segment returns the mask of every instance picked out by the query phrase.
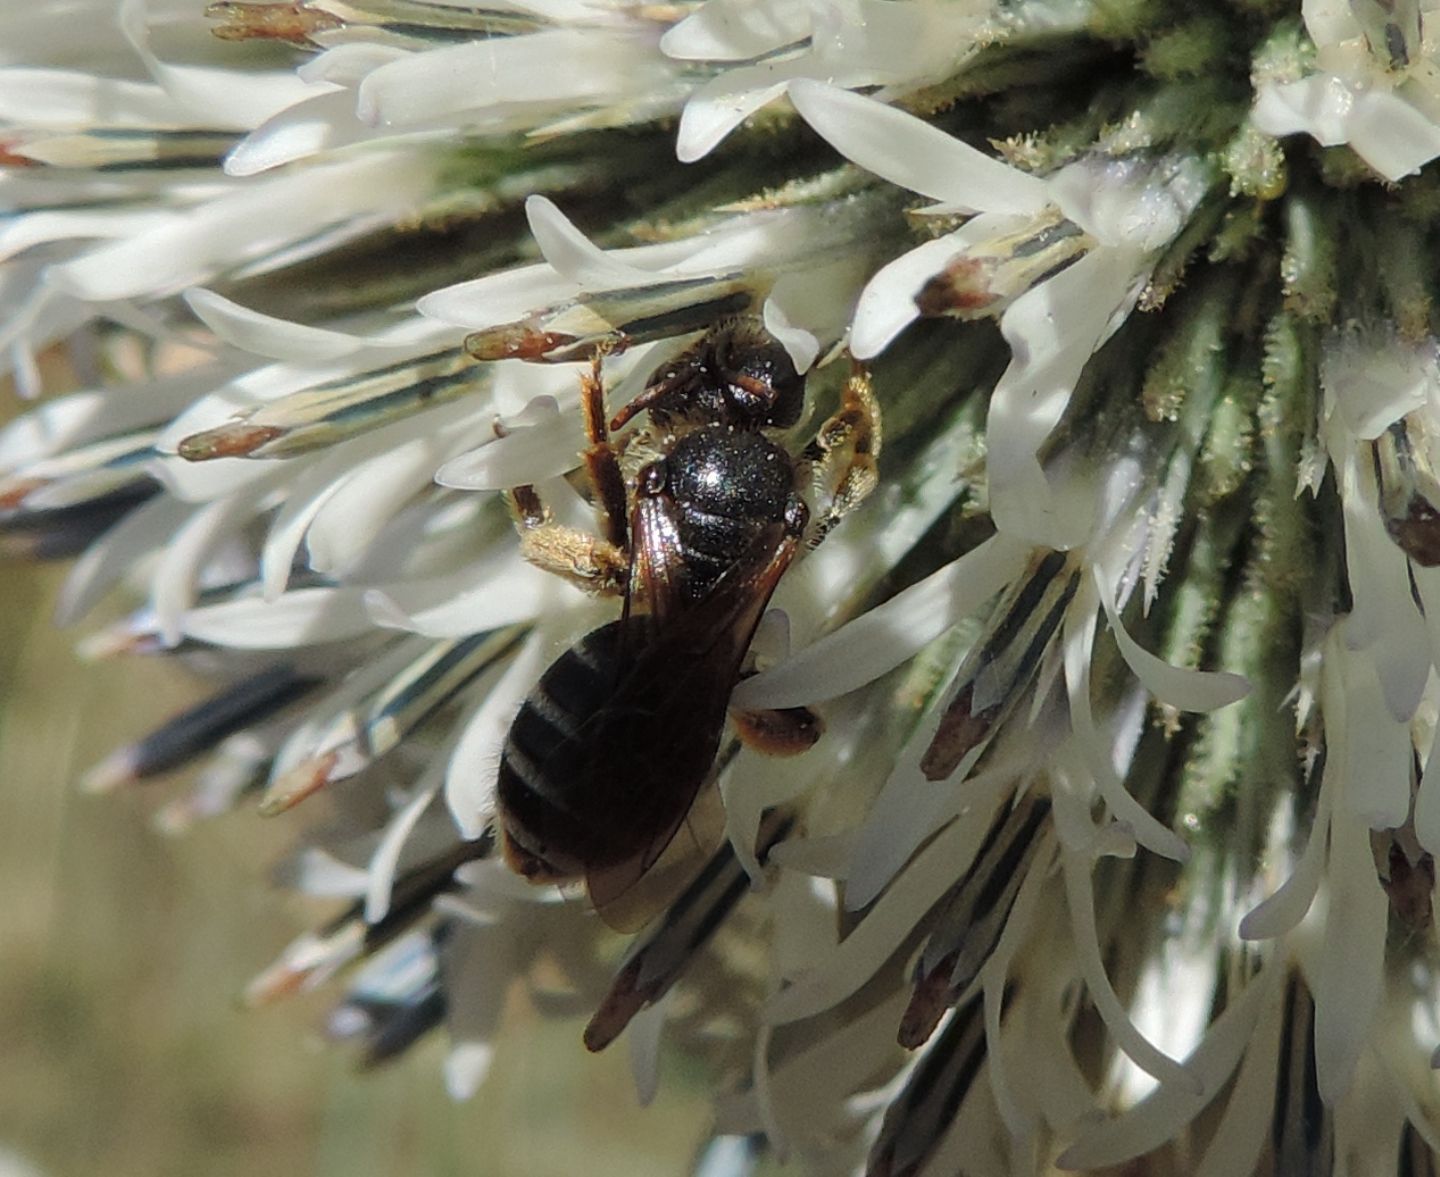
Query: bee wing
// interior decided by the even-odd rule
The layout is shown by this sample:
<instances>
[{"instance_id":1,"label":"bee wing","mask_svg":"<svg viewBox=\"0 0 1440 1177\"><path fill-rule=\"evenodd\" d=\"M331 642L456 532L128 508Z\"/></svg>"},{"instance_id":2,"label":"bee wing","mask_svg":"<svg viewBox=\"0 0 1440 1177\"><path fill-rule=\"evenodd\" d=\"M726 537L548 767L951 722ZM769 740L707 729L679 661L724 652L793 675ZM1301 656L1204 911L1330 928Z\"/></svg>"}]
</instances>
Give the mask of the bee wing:
<instances>
[{"instance_id":1,"label":"bee wing","mask_svg":"<svg viewBox=\"0 0 1440 1177\"><path fill-rule=\"evenodd\" d=\"M712 851L717 840L693 804L709 776L718 750L730 696L751 639L779 579L795 555L799 538L782 523L768 526L743 559L721 577L706 598L650 627L648 643L636 654L605 716L610 732L600 733L599 745L618 762L634 765L623 797L617 798L639 831L648 832L634 851L617 862L591 868L585 877L592 902L604 921L622 931L635 930L674 896L677 887L669 883ZM658 867L654 886L636 887Z\"/></svg>"},{"instance_id":2,"label":"bee wing","mask_svg":"<svg viewBox=\"0 0 1440 1177\"><path fill-rule=\"evenodd\" d=\"M667 495L649 495L638 498L631 519L631 566L625 612L648 614L661 626L682 607L679 582L684 566L684 557L679 535L676 503Z\"/></svg>"}]
</instances>

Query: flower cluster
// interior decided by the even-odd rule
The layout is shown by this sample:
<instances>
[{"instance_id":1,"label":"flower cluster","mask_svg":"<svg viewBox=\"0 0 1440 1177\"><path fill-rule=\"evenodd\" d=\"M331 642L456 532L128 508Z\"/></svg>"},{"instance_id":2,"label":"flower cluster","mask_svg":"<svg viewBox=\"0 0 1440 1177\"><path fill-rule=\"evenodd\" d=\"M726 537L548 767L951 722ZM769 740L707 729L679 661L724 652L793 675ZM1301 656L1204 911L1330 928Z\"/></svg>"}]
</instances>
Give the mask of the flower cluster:
<instances>
[{"instance_id":1,"label":"flower cluster","mask_svg":"<svg viewBox=\"0 0 1440 1177\"><path fill-rule=\"evenodd\" d=\"M320 816L283 869L290 884L345 905L251 983L255 1002L345 978L330 1030L378 1061L444 1025L453 1094L480 1087L505 994L518 983L548 1013L588 1012L591 1050L628 1035L641 1093L653 1092L662 1042L706 1057L717 1089L715 1139L697 1162L709 1177L752 1172L769 1155L816 1172L1026 1174L1133 1164L1127 1173L1435 1172L1440 1164L1440 959L1432 913L1440 823L1440 255L1440 8L1417 0L715 0L498 0L72 0L0 13L0 351L30 409L0 433L0 543L21 555L77 558L58 605L67 625L119 592L139 608L81 640L86 657L171 656L214 680L212 696L97 765L83 783L100 791L189 766L193 781L158 814L171 830L244 804ZM761 328L808 378L799 449L861 375L884 418L878 485L782 576L731 704L745 710L813 707L826 732L804 756L769 758L727 734L701 803L722 802L725 837L703 870L629 941L607 932L576 890L524 882L496 852L496 772L512 721L549 664L621 607L523 559L511 515L525 487L566 527L595 530L581 389L594 363L614 410L718 323ZM47 389L40 359L62 349L80 389Z\"/></svg>"}]
</instances>

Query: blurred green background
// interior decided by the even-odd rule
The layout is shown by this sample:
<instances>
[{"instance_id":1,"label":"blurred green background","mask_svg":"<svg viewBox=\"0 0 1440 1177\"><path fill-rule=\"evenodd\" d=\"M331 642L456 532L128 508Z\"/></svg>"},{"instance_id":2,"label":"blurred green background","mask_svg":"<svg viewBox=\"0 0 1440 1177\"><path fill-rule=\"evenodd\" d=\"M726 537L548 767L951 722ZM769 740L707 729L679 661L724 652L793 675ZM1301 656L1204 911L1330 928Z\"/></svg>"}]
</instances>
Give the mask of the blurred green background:
<instances>
[{"instance_id":1,"label":"blurred green background","mask_svg":"<svg viewBox=\"0 0 1440 1177\"><path fill-rule=\"evenodd\" d=\"M243 810L174 839L153 830L150 817L176 786L164 780L105 798L82 795L75 784L83 770L184 704L192 687L177 668L140 659L83 666L72 653L76 634L55 632L48 613L64 569L0 566L0 700L0 1155L12 1148L48 1177L107 1177L451 1174L541 1177L584 1174L677 1174L687 1172L710 1115L705 1100L672 1058L655 1105L641 1110L635 1098L624 1041L598 1057L583 1051L579 1023L540 1023L515 999L488 1082L469 1104L450 1103L439 1071L445 1041L438 1034L386 1069L358 1075L344 1050L323 1043L318 1029L337 989L252 1012L236 1004L240 988L298 932L323 920L334 909L271 890L266 873L297 827Z\"/></svg>"}]
</instances>

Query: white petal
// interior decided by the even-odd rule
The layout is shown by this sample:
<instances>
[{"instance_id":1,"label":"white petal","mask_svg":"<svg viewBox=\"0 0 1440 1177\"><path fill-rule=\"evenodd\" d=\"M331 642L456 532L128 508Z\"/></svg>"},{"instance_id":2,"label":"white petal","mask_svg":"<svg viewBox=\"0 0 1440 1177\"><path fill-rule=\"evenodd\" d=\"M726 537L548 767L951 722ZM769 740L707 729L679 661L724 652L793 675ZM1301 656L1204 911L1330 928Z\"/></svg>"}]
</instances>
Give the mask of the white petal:
<instances>
[{"instance_id":1,"label":"white petal","mask_svg":"<svg viewBox=\"0 0 1440 1177\"><path fill-rule=\"evenodd\" d=\"M269 485L275 484L273 472L269 483L217 501L192 514L176 533L166 549L152 578L151 603L157 617L163 641L171 645L178 642L183 630L185 613L194 602L203 565L222 543L257 513L260 501Z\"/></svg>"},{"instance_id":2,"label":"white petal","mask_svg":"<svg viewBox=\"0 0 1440 1177\"><path fill-rule=\"evenodd\" d=\"M365 596L367 608L376 624L439 638L454 637L531 620L539 615L547 600L546 589L578 593L563 585L555 585L551 576L517 558L510 547L505 551L450 576L432 577L370 589Z\"/></svg>"},{"instance_id":3,"label":"white petal","mask_svg":"<svg viewBox=\"0 0 1440 1177\"><path fill-rule=\"evenodd\" d=\"M1225 1177L1254 1171L1266 1138L1272 1129L1283 1017L1283 986L1275 984L1266 999L1256 1026L1252 1042L1243 1059L1223 1115L1194 1177Z\"/></svg>"},{"instance_id":4,"label":"white petal","mask_svg":"<svg viewBox=\"0 0 1440 1177\"><path fill-rule=\"evenodd\" d=\"M681 60L706 61L741 61L757 58L800 40L809 33L811 24L810 5L802 2L749 3L744 0L710 0L667 31L660 41L660 49L666 56Z\"/></svg>"},{"instance_id":5,"label":"white petal","mask_svg":"<svg viewBox=\"0 0 1440 1177\"><path fill-rule=\"evenodd\" d=\"M1440 854L1440 724L1437 724L1420 783L1415 805L1414 821L1417 839L1422 847L1432 855Z\"/></svg>"},{"instance_id":6,"label":"white petal","mask_svg":"<svg viewBox=\"0 0 1440 1177\"><path fill-rule=\"evenodd\" d=\"M814 962L814 967L772 998L762 1010L764 1021L773 1026L807 1018L830 1008L863 986L909 936L917 921L952 886L983 843L989 823L979 817L973 821L955 821L928 844L837 947L831 957Z\"/></svg>"},{"instance_id":7,"label":"white petal","mask_svg":"<svg viewBox=\"0 0 1440 1177\"><path fill-rule=\"evenodd\" d=\"M168 127L186 122L184 112L160 86L150 82L136 82L63 70L9 66L0 71L0 120L22 126L64 129L101 125L141 127Z\"/></svg>"},{"instance_id":8,"label":"white petal","mask_svg":"<svg viewBox=\"0 0 1440 1177\"><path fill-rule=\"evenodd\" d=\"M183 293L184 301L201 321L211 328L220 339L244 351L261 356L285 360L330 359L355 351L366 341L344 333L312 327L276 318L242 306L212 291L201 288L191 288Z\"/></svg>"},{"instance_id":9,"label":"white petal","mask_svg":"<svg viewBox=\"0 0 1440 1177\"><path fill-rule=\"evenodd\" d=\"M779 79L766 84L736 89L736 84L745 80L732 76L742 71L731 71L700 88L687 102L682 113L676 139L676 156L682 163L694 162L704 157L750 115L779 97L786 89L789 72L784 62L768 68L765 72Z\"/></svg>"},{"instance_id":10,"label":"white petal","mask_svg":"<svg viewBox=\"0 0 1440 1177\"><path fill-rule=\"evenodd\" d=\"M913 656L964 617L974 612L1022 571L1030 552L1029 546L996 535L962 557L803 650L784 663L740 683L731 699L736 707L754 709L790 707L835 698L881 677Z\"/></svg>"},{"instance_id":11,"label":"white petal","mask_svg":"<svg viewBox=\"0 0 1440 1177\"><path fill-rule=\"evenodd\" d=\"M1101 954L1095 921L1093 883L1090 860L1062 848L1061 859L1074 946L1090 997L1117 1047L1142 1069L1163 1083L1171 1083L1197 1094L1203 1091L1200 1079L1153 1046L1137 1029L1108 979Z\"/></svg>"},{"instance_id":12,"label":"white petal","mask_svg":"<svg viewBox=\"0 0 1440 1177\"><path fill-rule=\"evenodd\" d=\"M47 270L47 281L60 290L91 301L160 296L203 283L222 270L259 257L340 221L354 222L372 212L391 214L404 208L432 185L433 167L407 157L399 167L395 154L380 152L267 178L174 216L160 228L91 250Z\"/></svg>"},{"instance_id":13,"label":"white petal","mask_svg":"<svg viewBox=\"0 0 1440 1177\"><path fill-rule=\"evenodd\" d=\"M363 604L362 589L313 588L288 592L272 603L256 596L193 609L181 616L181 631L194 639L236 649L274 650L344 640L372 632L372 626Z\"/></svg>"},{"instance_id":14,"label":"white petal","mask_svg":"<svg viewBox=\"0 0 1440 1177\"><path fill-rule=\"evenodd\" d=\"M669 72L654 45L639 37L598 29L554 29L524 36L473 41L410 56L376 68L358 85L358 115L363 121L395 126L410 125L492 107L523 113L528 106L543 110L589 102L600 102L665 83Z\"/></svg>"},{"instance_id":15,"label":"white petal","mask_svg":"<svg viewBox=\"0 0 1440 1177\"><path fill-rule=\"evenodd\" d=\"M851 350L857 359L864 360L880 354L904 328L919 317L919 309L914 299L929 279L942 271L956 257L964 252L966 242L956 234L949 234L923 244L903 254L877 271L861 294L856 307L851 334Z\"/></svg>"},{"instance_id":16,"label":"white petal","mask_svg":"<svg viewBox=\"0 0 1440 1177\"><path fill-rule=\"evenodd\" d=\"M528 638L513 661L479 707L469 716L448 763L445 785L445 800L462 837L473 840L481 835L493 814L496 770L511 721L544 669L546 642L542 632L538 630Z\"/></svg>"},{"instance_id":17,"label":"white petal","mask_svg":"<svg viewBox=\"0 0 1440 1177\"><path fill-rule=\"evenodd\" d=\"M446 462L435 472L434 481L443 486L464 490L503 490L522 485L541 483L564 474L578 465L585 441L578 413L563 411L553 398L538 398L526 411L530 421L475 449Z\"/></svg>"},{"instance_id":18,"label":"white petal","mask_svg":"<svg viewBox=\"0 0 1440 1177\"><path fill-rule=\"evenodd\" d=\"M289 865L294 874L287 880L289 885L308 895L330 898L354 898L364 894L366 883L366 872L350 863L344 862L318 847L304 848Z\"/></svg>"},{"instance_id":19,"label":"white petal","mask_svg":"<svg viewBox=\"0 0 1440 1177\"><path fill-rule=\"evenodd\" d=\"M1311 825L1307 844L1292 874L1277 891L1244 916L1239 924L1238 933L1242 939L1252 941L1279 938L1298 926L1313 904L1324 869L1333 799L1333 777L1339 773L1338 764L1333 770L1327 761L1315 818Z\"/></svg>"},{"instance_id":20,"label":"white petal","mask_svg":"<svg viewBox=\"0 0 1440 1177\"><path fill-rule=\"evenodd\" d=\"M1204 672L1175 667L1143 649L1126 630L1097 566L1095 573L1100 599L1118 646L1127 664L1151 694L1181 711L1208 712L1227 706L1247 696L1253 688L1244 676L1227 672Z\"/></svg>"},{"instance_id":21,"label":"white petal","mask_svg":"<svg viewBox=\"0 0 1440 1177\"><path fill-rule=\"evenodd\" d=\"M168 541L192 511L191 507L167 496L161 496L133 511L88 547L69 573L57 599L55 622L59 627L73 624L93 607L99 599L146 555Z\"/></svg>"},{"instance_id":22,"label":"white petal","mask_svg":"<svg viewBox=\"0 0 1440 1177\"><path fill-rule=\"evenodd\" d=\"M1262 84L1258 89L1251 119L1256 128L1270 135L1283 136L1298 133L1309 133L1321 146L1334 146L1347 142L1346 123L1354 104L1354 95L1342 79L1330 74L1316 74L1294 82Z\"/></svg>"},{"instance_id":23,"label":"white petal","mask_svg":"<svg viewBox=\"0 0 1440 1177\"><path fill-rule=\"evenodd\" d=\"M815 81L799 78L789 85L789 98L803 118L845 157L884 179L940 201L978 211L1039 212L1049 200L1044 182L981 152L920 119L876 101Z\"/></svg>"},{"instance_id":24,"label":"white petal","mask_svg":"<svg viewBox=\"0 0 1440 1177\"><path fill-rule=\"evenodd\" d=\"M1090 674L1093 666L1094 610L1098 594L1092 585L1082 584L1067 612L1063 625L1065 679L1072 727L1085 766L1115 818L1128 826L1137 841L1157 854L1182 862L1189 859L1189 847L1181 838L1147 811L1127 790L1114 765L1109 746L1094 719L1091 702ZM1155 1073L1138 1060L1143 1069Z\"/></svg>"},{"instance_id":25,"label":"white petal","mask_svg":"<svg viewBox=\"0 0 1440 1177\"><path fill-rule=\"evenodd\" d=\"M1279 983L1285 969L1271 965L1259 976L1252 978L1210 1026L1204 1040L1184 1064L1185 1070L1202 1084L1199 1091L1190 1083L1163 1085L1130 1110L1081 1133L1080 1140L1065 1151L1057 1163L1063 1169L1088 1170L1108 1167L1163 1146L1213 1100L1243 1057L1262 1007L1273 1005L1283 990Z\"/></svg>"},{"instance_id":26,"label":"white petal","mask_svg":"<svg viewBox=\"0 0 1440 1177\"><path fill-rule=\"evenodd\" d=\"M1348 144L1367 163L1392 183L1419 171L1422 166L1440 155L1440 128L1413 106L1394 94L1376 90L1360 96L1345 124Z\"/></svg>"},{"instance_id":27,"label":"white petal","mask_svg":"<svg viewBox=\"0 0 1440 1177\"><path fill-rule=\"evenodd\" d=\"M992 393L987 424L987 467L992 515L1001 531L1062 550L1081 542L1090 529L1094 504L1081 495L1055 496L1036 454L1064 412L1085 363L1128 312L1138 294L1142 258L1132 250L1102 247L1020 297L1004 312L1000 325L1014 357Z\"/></svg>"},{"instance_id":28,"label":"white petal","mask_svg":"<svg viewBox=\"0 0 1440 1177\"><path fill-rule=\"evenodd\" d=\"M809 331L794 324L783 307L784 297L773 290L763 307L763 320L766 328L785 348L798 372L807 372L814 363L818 355L820 346L817 337ZM777 289L791 277L787 275L777 285Z\"/></svg>"},{"instance_id":29,"label":"white petal","mask_svg":"<svg viewBox=\"0 0 1440 1177\"><path fill-rule=\"evenodd\" d=\"M389 910L395 873L403 849L420 817L433 800L439 781L421 789L387 824L367 865L365 892L365 922L373 925L383 919Z\"/></svg>"},{"instance_id":30,"label":"white petal","mask_svg":"<svg viewBox=\"0 0 1440 1177\"><path fill-rule=\"evenodd\" d=\"M120 26L150 72L174 100L205 125L247 129L316 91L288 70L253 72L222 67L178 66L161 62L149 48L149 35L146 23L147 0L122 0L120 8Z\"/></svg>"},{"instance_id":31,"label":"white petal","mask_svg":"<svg viewBox=\"0 0 1440 1177\"><path fill-rule=\"evenodd\" d=\"M1325 924L1325 938L1315 985L1315 1050L1319 1096L1332 1107L1347 1091L1360 1053L1366 1045L1382 994L1388 901L1375 873L1368 829L1361 822L1336 819L1332 826L1329 876L1332 886Z\"/></svg>"},{"instance_id":32,"label":"white petal","mask_svg":"<svg viewBox=\"0 0 1440 1177\"><path fill-rule=\"evenodd\" d=\"M590 242L550 199L540 195L532 195L526 200L525 211L531 232L546 260L561 277L583 289L603 290L643 285L654 280L653 272L623 263Z\"/></svg>"},{"instance_id":33,"label":"white petal","mask_svg":"<svg viewBox=\"0 0 1440 1177\"><path fill-rule=\"evenodd\" d=\"M353 114L354 98L350 92L340 91L316 96L291 106L260 125L230 151L223 162L226 176L247 177L376 135L375 129L358 121Z\"/></svg>"},{"instance_id":34,"label":"white petal","mask_svg":"<svg viewBox=\"0 0 1440 1177\"><path fill-rule=\"evenodd\" d=\"M638 1101L642 1107L649 1107L658 1090L661 1038L669 1007L673 998L673 989L653 1005L643 1008L631 1019L628 1030L630 1064Z\"/></svg>"},{"instance_id":35,"label":"white petal","mask_svg":"<svg viewBox=\"0 0 1440 1177\"><path fill-rule=\"evenodd\" d=\"M306 537L312 567L323 572L342 572L350 566L400 508L432 483L436 469L450 456L473 443L477 432L470 419L475 415L475 408L459 401L399 422L388 431L390 446L354 466L333 494L323 500Z\"/></svg>"},{"instance_id":36,"label":"white petal","mask_svg":"<svg viewBox=\"0 0 1440 1177\"><path fill-rule=\"evenodd\" d=\"M301 63L295 71L306 83L329 82L347 88L353 88L371 72L380 66L412 55L412 51L398 46L372 43L354 42L336 45Z\"/></svg>"}]
</instances>

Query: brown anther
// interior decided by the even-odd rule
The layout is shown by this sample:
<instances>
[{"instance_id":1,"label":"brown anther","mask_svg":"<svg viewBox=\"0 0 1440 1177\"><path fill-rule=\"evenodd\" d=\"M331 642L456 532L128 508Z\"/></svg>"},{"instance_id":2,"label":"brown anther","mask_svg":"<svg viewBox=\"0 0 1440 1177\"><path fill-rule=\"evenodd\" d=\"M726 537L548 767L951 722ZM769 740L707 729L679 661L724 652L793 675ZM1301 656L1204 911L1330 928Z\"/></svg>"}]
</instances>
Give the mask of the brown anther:
<instances>
[{"instance_id":1,"label":"brown anther","mask_svg":"<svg viewBox=\"0 0 1440 1177\"><path fill-rule=\"evenodd\" d=\"M957 316L970 317L984 310L997 300L990 284L992 266L984 261L969 257L960 257L951 262L945 269L930 278L915 297L915 305L923 317Z\"/></svg>"},{"instance_id":2,"label":"brown anther","mask_svg":"<svg viewBox=\"0 0 1440 1177\"><path fill-rule=\"evenodd\" d=\"M311 9L303 2L283 4L254 3L241 0L220 0L206 7L206 17L225 22L211 29L214 36L228 41L261 40L279 41L303 48L323 48L314 38L316 34L343 28L343 22L328 13Z\"/></svg>"},{"instance_id":3,"label":"brown anther","mask_svg":"<svg viewBox=\"0 0 1440 1177\"><path fill-rule=\"evenodd\" d=\"M196 462L228 457L248 457L263 446L281 436L284 431L276 426L259 426L238 422L187 436L177 445L179 457Z\"/></svg>"}]
</instances>

